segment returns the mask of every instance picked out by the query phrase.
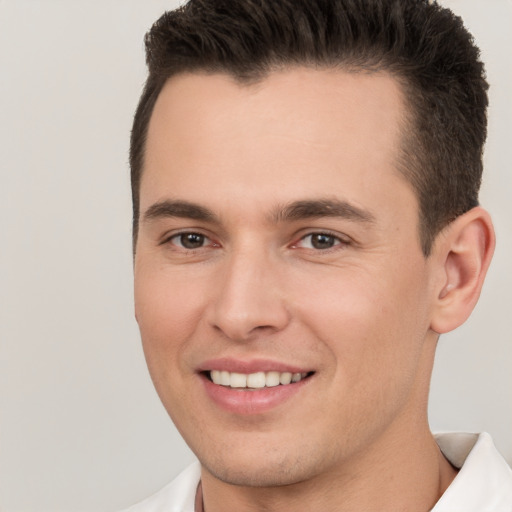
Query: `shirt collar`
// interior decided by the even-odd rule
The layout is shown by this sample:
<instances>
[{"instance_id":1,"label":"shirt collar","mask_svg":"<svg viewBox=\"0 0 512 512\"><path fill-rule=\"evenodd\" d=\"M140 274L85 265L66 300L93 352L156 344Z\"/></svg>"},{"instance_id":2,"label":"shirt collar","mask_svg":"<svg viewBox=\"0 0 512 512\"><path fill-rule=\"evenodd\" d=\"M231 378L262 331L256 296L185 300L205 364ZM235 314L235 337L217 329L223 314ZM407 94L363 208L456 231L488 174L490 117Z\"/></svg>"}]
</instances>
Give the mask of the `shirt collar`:
<instances>
[{"instance_id":1,"label":"shirt collar","mask_svg":"<svg viewBox=\"0 0 512 512\"><path fill-rule=\"evenodd\" d=\"M512 471L496 449L489 434L445 433L435 435L436 440L443 454L455 467L460 468L460 471L431 512L452 512L456 511L473 512L510 512L510 505L512 501Z\"/></svg>"}]
</instances>

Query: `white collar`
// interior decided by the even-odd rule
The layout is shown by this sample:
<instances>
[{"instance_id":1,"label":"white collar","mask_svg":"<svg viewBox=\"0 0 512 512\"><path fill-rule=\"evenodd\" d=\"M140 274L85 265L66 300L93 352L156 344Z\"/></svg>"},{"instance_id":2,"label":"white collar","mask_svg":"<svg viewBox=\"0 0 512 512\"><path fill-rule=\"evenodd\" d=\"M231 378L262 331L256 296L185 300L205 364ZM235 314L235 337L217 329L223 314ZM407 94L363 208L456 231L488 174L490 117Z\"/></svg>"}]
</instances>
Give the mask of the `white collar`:
<instances>
[{"instance_id":1,"label":"white collar","mask_svg":"<svg viewBox=\"0 0 512 512\"><path fill-rule=\"evenodd\" d=\"M458 474L431 512L512 512L512 471L496 449L489 434L485 433L478 434L460 433L441 433L435 435L436 441L443 454L454 466L461 469Z\"/></svg>"}]
</instances>

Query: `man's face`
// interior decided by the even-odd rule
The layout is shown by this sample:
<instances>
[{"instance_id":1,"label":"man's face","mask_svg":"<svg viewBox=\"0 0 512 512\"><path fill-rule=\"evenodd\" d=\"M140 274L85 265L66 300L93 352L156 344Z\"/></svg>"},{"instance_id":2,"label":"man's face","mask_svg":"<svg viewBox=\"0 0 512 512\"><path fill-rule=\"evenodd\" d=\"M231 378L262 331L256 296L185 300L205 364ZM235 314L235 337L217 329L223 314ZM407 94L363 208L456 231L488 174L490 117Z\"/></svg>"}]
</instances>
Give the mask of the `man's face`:
<instances>
[{"instance_id":1,"label":"man's face","mask_svg":"<svg viewBox=\"0 0 512 512\"><path fill-rule=\"evenodd\" d=\"M275 73L256 85L239 85L226 75L187 74L172 78L161 92L150 123L140 195L141 214L135 264L136 312L149 369L159 395L180 432L210 474L232 483L267 486L303 481L353 462L415 429L423 421L435 336L429 329L433 274L430 260L423 257L419 243L417 199L410 186L396 170L405 107L398 85L389 75L294 69Z\"/></svg>"}]
</instances>

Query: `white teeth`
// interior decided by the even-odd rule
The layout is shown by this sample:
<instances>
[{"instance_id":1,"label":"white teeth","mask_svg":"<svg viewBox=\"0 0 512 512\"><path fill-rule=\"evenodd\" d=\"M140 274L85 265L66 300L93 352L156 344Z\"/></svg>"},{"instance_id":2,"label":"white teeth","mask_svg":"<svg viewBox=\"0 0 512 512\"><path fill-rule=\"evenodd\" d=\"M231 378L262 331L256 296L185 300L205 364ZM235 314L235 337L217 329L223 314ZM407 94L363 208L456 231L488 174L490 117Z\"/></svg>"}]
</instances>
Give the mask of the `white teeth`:
<instances>
[{"instance_id":1,"label":"white teeth","mask_svg":"<svg viewBox=\"0 0 512 512\"><path fill-rule=\"evenodd\" d=\"M258 372L250 374L232 373L227 371L211 370L210 377L214 384L226 386L234 388L243 388L260 389L266 387L273 387L281 385L286 385L298 382L307 376L307 372L297 373L272 371L266 372Z\"/></svg>"},{"instance_id":2,"label":"white teeth","mask_svg":"<svg viewBox=\"0 0 512 512\"><path fill-rule=\"evenodd\" d=\"M222 385L229 386L230 384L230 373L226 371L221 371L220 374L220 384Z\"/></svg>"},{"instance_id":3,"label":"white teeth","mask_svg":"<svg viewBox=\"0 0 512 512\"><path fill-rule=\"evenodd\" d=\"M282 385L286 385L291 383L292 377L292 373L290 372L285 372L280 374L280 384Z\"/></svg>"},{"instance_id":4,"label":"white teeth","mask_svg":"<svg viewBox=\"0 0 512 512\"><path fill-rule=\"evenodd\" d=\"M266 381L266 377L264 372L256 372L258 373L249 374L247 377L247 387L252 388L261 388L265 387Z\"/></svg>"},{"instance_id":5,"label":"white teeth","mask_svg":"<svg viewBox=\"0 0 512 512\"><path fill-rule=\"evenodd\" d=\"M210 373L211 380L216 384L220 385L221 383L221 378L220 376L221 372L217 370L212 370Z\"/></svg>"},{"instance_id":6,"label":"white teeth","mask_svg":"<svg viewBox=\"0 0 512 512\"><path fill-rule=\"evenodd\" d=\"M235 373L231 373L230 384L231 387L238 388L242 388L247 387L247 375L245 374Z\"/></svg>"},{"instance_id":7,"label":"white teeth","mask_svg":"<svg viewBox=\"0 0 512 512\"><path fill-rule=\"evenodd\" d=\"M280 376L279 372L271 371L266 374L266 387L274 387L279 385L280 383Z\"/></svg>"}]
</instances>

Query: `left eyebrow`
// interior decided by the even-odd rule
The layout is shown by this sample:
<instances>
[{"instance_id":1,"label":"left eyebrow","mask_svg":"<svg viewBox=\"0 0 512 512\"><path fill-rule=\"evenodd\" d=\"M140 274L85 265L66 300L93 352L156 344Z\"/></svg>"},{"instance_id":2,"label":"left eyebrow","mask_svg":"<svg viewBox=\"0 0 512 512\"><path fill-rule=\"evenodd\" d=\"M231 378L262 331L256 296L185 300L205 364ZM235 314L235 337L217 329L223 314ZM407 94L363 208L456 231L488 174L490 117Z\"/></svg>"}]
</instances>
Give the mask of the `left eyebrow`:
<instances>
[{"instance_id":1,"label":"left eyebrow","mask_svg":"<svg viewBox=\"0 0 512 512\"><path fill-rule=\"evenodd\" d=\"M371 223L375 222L375 216L369 211L355 206L345 201L333 199L322 199L318 200L302 200L293 202L278 209L273 216L275 222L292 221L325 217L337 217L353 221L364 223Z\"/></svg>"},{"instance_id":2,"label":"left eyebrow","mask_svg":"<svg viewBox=\"0 0 512 512\"><path fill-rule=\"evenodd\" d=\"M218 219L212 211L202 206L187 201L165 200L153 204L143 213L143 221L145 222L161 218L185 218L202 221L213 222L218 222Z\"/></svg>"}]
</instances>

